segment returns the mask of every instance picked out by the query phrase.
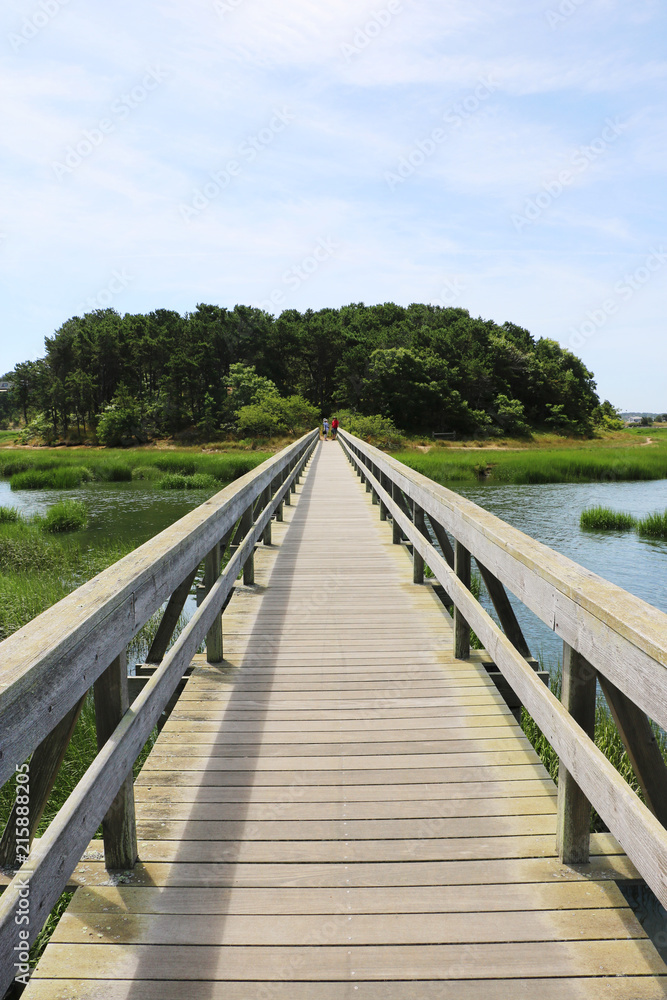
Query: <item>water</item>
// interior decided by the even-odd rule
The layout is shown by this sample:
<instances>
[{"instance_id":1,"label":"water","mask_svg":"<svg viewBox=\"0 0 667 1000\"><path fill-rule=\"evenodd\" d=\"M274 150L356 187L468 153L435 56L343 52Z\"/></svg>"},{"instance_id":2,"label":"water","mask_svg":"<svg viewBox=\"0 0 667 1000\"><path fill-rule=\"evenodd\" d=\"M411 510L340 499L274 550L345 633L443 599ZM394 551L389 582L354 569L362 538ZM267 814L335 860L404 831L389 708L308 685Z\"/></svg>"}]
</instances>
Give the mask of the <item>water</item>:
<instances>
[{"instance_id":1,"label":"water","mask_svg":"<svg viewBox=\"0 0 667 1000\"><path fill-rule=\"evenodd\" d=\"M84 502L89 512L89 523L85 530L77 533L76 538L84 543L93 545L111 541L134 545L142 544L212 496L212 490L158 490L154 482L141 480L115 483L88 483L75 490L30 490L11 491L9 481L0 479L0 506L13 506L27 517L37 514L44 514L48 508L58 501L71 498Z\"/></svg>"},{"instance_id":2,"label":"water","mask_svg":"<svg viewBox=\"0 0 667 1000\"><path fill-rule=\"evenodd\" d=\"M598 532L582 531L579 526L580 513L587 507L600 505L642 516L667 509L667 479L649 482L529 485L460 485L457 492L534 538L667 613L667 541L642 539L634 532ZM562 641L518 601L509 595L531 650L550 669L554 669L562 654Z\"/></svg>"}]
</instances>

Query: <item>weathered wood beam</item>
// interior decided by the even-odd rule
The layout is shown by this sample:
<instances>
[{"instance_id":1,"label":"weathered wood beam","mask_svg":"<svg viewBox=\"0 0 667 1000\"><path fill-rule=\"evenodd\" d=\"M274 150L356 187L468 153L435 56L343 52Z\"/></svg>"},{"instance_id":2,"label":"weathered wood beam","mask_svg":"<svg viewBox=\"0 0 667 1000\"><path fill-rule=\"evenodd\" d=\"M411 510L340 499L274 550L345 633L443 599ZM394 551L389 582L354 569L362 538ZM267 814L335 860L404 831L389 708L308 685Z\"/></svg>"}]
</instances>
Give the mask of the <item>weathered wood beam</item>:
<instances>
[{"instance_id":1,"label":"weathered wood beam","mask_svg":"<svg viewBox=\"0 0 667 1000\"><path fill-rule=\"evenodd\" d=\"M469 659L470 653L470 626L454 598L454 654L455 658L463 660ZM469 551L457 540L455 544L455 563L454 570L457 577L463 586L470 590L471 578L471 559Z\"/></svg>"},{"instance_id":2,"label":"weathered wood beam","mask_svg":"<svg viewBox=\"0 0 667 1000\"><path fill-rule=\"evenodd\" d=\"M31 757L29 771L29 819L28 836L31 844L35 836L80 714L85 698L82 698L78 704L64 717L47 737L35 750ZM0 841L0 867L19 867L16 848L17 842L16 801L12 808Z\"/></svg>"},{"instance_id":3,"label":"weathered wood beam","mask_svg":"<svg viewBox=\"0 0 667 1000\"><path fill-rule=\"evenodd\" d=\"M129 770L102 822L104 843L105 863L106 870L125 870L133 868L138 856L135 813L132 759L129 763ZM114 660L94 685L94 692L98 753L104 747L129 709L129 702L127 678L127 658L124 652Z\"/></svg>"},{"instance_id":4,"label":"weathered wood beam","mask_svg":"<svg viewBox=\"0 0 667 1000\"><path fill-rule=\"evenodd\" d=\"M602 675L598 675L601 688L626 749L647 805L662 824L667 828L667 768L658 742L647 716L614 685Z\"/></svg>"},{"instance_id":5,"label":"weathered wood beam","mask_svg":"<svg viewBox=\"0 0 667 1000\"><path fill-rule=\"evenodd\" d=\"M559 767L558 792L557 848L561 862L568 864L580 864L589 862L591 806L589 800L561 761ZM595 730L596 674L594 668L565 642L563 652L562 685L561 702L572 718L592 740Z\"/></svg>"},{"instance_id":6,"label":"weathered wood beam","mask_svg":"<svg viewBox=\"0 0 667 1000\"><path fill-rule=\"evenodd\" d=\"M179 585L170 598L153 641L146 657L146 663L159 664L164 656L188 597L197 573L197 566Z\"/></svg>"}]
</instances>

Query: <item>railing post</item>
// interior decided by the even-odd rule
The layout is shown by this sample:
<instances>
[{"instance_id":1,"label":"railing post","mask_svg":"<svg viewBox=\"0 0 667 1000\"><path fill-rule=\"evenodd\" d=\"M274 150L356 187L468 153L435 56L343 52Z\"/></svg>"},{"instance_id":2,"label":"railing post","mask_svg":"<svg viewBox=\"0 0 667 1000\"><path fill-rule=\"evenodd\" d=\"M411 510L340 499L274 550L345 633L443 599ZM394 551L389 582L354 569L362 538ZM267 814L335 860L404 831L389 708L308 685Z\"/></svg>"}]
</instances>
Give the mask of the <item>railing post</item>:
<instances>
[{"instance_id":1,"label":"railing post","mask_svg":"<svg viewBox=\"0 0 667 1000\"><path fill-rule=\"evenodd\" d=\"M243 581L244 585L250 585L254 584L254 547L243 566ZM242 516L241 523L242 534L244 538L251 530L253 526L253 503L251 503Z\"/></svg>"},{"instance_id":2,"label":"railing post","mask_svg":"<svg viewBox=\"0 0 667 1000\"><path fill-rule=\"evenodd\" d=\"M291 506L291 490L292 489L288 488L285 493L283 503L288 506ZM283 483L288 479L290 474L291 468L291 462L285 469L283 475Z\"/></svg>"},{"instance_id":3,"label":"railing post","mask_svg":"<svg viewBox=\"0 0 667 1000\"><path fill-rule=\"evenodd\" d=\"M454 600L454 657L463 660L469 659L470 653L470 627ZM464 586L470 590L471 578L471 559L470 552L456 539L455 546L455 554L454 567L456 575Z\"/></svg>"},{"instance_id":4,"label":"railing post","mask_svg":"<svg viewBox=\"0 0 667 1000\"><path fill-rule=\"evenodd\" d=\"M583 864L589 862L591 805L589 801L561 762L559 767L558 798L557 848L561 861L566 864ZM594 738L596 697L596 673L592 665L564 641L563 649L562 686L561 701L571 716L584 730L589 737Z\"/></svg>"},{"instance_id":5,"label":"railing post","mask_svg":"<svg viewBox=\"0 0 667 1000\"><path fill-rule=\"evenodd\" d=\"M380 521L387 521L387 508L384 502L380 499ZM384 489L387 490L388 486L387 476L383 473L380 473L380 482Z\"/></svg>"},{"instance_id":6,"label":"railing post","mask_svg":"<svg viewBox=\"0 0 667 1000\"><path fill-rule=\"evenodd\" d=\"M290 489L292 493L296 493L296 488L299 476L297 474L292 481ZM293 460L289 467L291 472L296 466L297 461Z\"/></svg>"},{"instance_id":7,"label":"railing post","mask_svg":"<svg viewBox=\"0 0 667 1000\"><path fill-rule=\"evenodd\" d=\"M424 560L413 544L413 582L416 584L422 584L424 580ZM415 529L421 534L424 534L425 526L424 510L417 503L413 501L413 521Z\"/></svg>"},{"instance_id":8,"label":"railing post","mask_svg":"<svg viewBox=\"0 0 667 1000\"><path fill-rule=\"evenodd\" d=\"M31 845L35 836L80 714L84 698L68 712L54 729L33 752L30 762L29 779L30 793L28 797L28 834ZM16 845L17 835L17 802L15 801L4 829L0 843L0 865L9 868L18 867ZM17 796L21 796L21 785L17 785Z\"/></svg>"},{"instance_id":9,"label":"railing post","mask_svg":"<svg viewBox=\"0 0 667 1000\"><path fill-rule=\"evenodd\" d=\"M102 823L104 843L105 867L109 870L125 870L133 868L138 857L132 767L129 771ZM116 658L94 684L94 696L98 752L105 745L129 708L127 669L127 656L125 651Z\"/></svg>"},{"instance_id":10,"label":"railing post","mask_svg":"<svg viewBox=\"0 0 667 1000\"><path fill-rule=\"evenodd\" d=\"M271 545L272 543L271 519L269 519L263 531L262 540L264 545ZM263 491L263 501L262 505L264 509L270 502L272 494L271 484Z\"/></svg>"},{"instance_id":11,"label":"railing post","mask_svg":"<svg viewBox=\"0 0 667 1000\"><path fill-rule=\"evenodd\" d=\"M223 646L222 615L220 611L206 637L206 644L207 662L212 663L220 663L223 659ZM220 546L218 542L205 558L205 569L204 582L206 594L210 593L213 586L220 575L221 569L221 560Z\"/></svg>"},{"instance_id":12,"label":"railing post","mask_svg":"<svg viewBox=\"0 0 667 1000\"><path fill-rule=\"evenodd\" d=\"M401 544L403 536L402 531L395 517L393 519L393 529L392 538L393 544ZM392 498L397 505L398 503L398 496L400 492L400 489L396 483L392 482L391 492Z\"/></svg>"}]
</instances>

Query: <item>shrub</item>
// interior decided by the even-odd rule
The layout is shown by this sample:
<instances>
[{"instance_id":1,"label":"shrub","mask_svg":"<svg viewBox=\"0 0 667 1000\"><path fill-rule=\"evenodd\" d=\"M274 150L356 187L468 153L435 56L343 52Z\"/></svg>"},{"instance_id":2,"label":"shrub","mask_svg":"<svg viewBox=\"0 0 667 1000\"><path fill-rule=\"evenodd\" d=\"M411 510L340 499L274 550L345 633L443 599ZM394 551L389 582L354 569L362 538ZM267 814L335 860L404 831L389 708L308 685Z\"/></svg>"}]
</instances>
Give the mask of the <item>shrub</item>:
<instances>
[{"instance_id":1,"label":"shrub","mask_svg":"<svg viewBox=\"0 0 667 1000\"><path fill-rule=\"evenodd\" d=\"M658 538L667 539L667 510L663 513L657 513L651 514L637 522L637 530L639 535L649 538Z\"/></svg>"},{"instance_id":2,"label":"shrub","mask_svg":"<svg viewBox=\"0 0 667 1000\"><path fill-rule=\"evenodd\" d=\"M84 477L82 469L73 467L63 467L46 470L39 470L31 469L13 475L10 480L10 489L15 490L30 489L34 490L43 489L71 489L79 487Z\"/></svg>"},{"instance_id":3,"label":"shrub","mask_svg":"<svg viewBox=\"0 0 667 1000\"><path fill-rule=\"evenodd\" d=\"M236 412L238 434L258 437L287 433L300 435L317 426L319 422L319 413L316 407L307 402L303 397L296 394L283 399L276 392L264 396L255 402L239 408Z\"/></svg>"},{"instance_id":4,"label":"shrub","mask_svg":"<svg viewBox=\"0 0 667 1000\"><path fill-rule=\"evenodd\" d=\"M337 411L335 415L339 418L341 428L381 448L399 448L403 442L403 438L391 419L378 415L366 416L348 411Z\"/></svg>"},{"instance_id":5,"label":"shrub","mask_svg":"<svg viewBox=\"0 0 667 1000\"><path fill-rule=\"evenodd\" d=\"M59 502L50 507L45 515L37 521L42 530L51 533L80 530L86 526L88 519L88 514L85 505L80 501L68 499Z\"/></svg>"},{"instance_id":6,"label":"shrub","mask_svg":"<svg viewBox=\"0 0 667 1000\"><path fill-rule=\"evenodd\" d=\"M139 406L125 385L120 383L111 403L106 407L97 424L97 437L100 442L108 447L118 446L126 442L130 443L136 437L140 436L141 415Z\"/></svg>"},{"instance_id":7,"label":"shrub","mask_svg":"<svg viewBox=\"0 0 667 1000\"><path fill-rule=\"evenodd\" d=\"M582 529L589 530L619 531L632 529L636 525L636 520L632 514L624 512L619 512L600 506L583 510L580 517L580 525Z\"/></svg>"}]
</instances>

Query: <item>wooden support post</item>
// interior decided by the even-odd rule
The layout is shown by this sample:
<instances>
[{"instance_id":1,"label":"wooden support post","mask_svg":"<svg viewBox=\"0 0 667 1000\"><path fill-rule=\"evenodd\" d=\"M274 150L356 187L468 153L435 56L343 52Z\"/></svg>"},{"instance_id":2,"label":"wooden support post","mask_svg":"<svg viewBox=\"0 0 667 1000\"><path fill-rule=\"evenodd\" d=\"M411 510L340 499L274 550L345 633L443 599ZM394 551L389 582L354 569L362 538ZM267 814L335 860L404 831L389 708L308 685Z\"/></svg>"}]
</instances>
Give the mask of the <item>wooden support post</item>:
<instances>
[{"instance_id":1,"label":"wooden support post","mask_svg":"<svg viewBox=\"0 0 667 1000\"><path fill-rule=\"evenodd\" d=\"M283 501L285 505L290 506L291 504L291 490L292 489L288 488L285 493ZM290 470L290 465L284 470L283 481L284 482L289 478Z\"/></svg>"},{"instance_id":2,"label":"wooden support post","mask_svg":"<svg viewBox=\"0 0 667 1000\"><path fill-rule=\"evenodd\" d=\"M384 502L380 501L380 521L386 521L388 513L387 508ZM381 484L385 490L388 490L388 478L384 473L380 473L380 480Z\"/></svg>"},{"instance_id":3,"label":"wooden support post","mask_svg":"<svg viewBox=\"0 0 667 1000\"><path fill-rule=\"evenodd\" d=\"M393 544L401 544L403 536L402 531L395 517L393 519ZM392 482L392 486L391 490L393 502L398 503L398 495L400 494L400 490L396 483Z\"/></svg>"},{"instance_id":4,"label":"wooden support post","mask_svg":"<svg viewBox=\"0 0 667 1000\"><path fill-rule=\"evenodd\" d=\"M296 489L297 481L298 477L296 475L292 481L290 489L291 489L291 493L296 493ZM296 465L296 461L293 461L290 465L290 472L294 469Z\"/></svg>"},{"instance_id":5,"label":"wooden support post","mask_svg":"<svg viewBox=\"0 0 667 1000\"><path fill-rule=\"evenodd\" d=\"M243 581L244 585L250 585L254 584L254 548L246 561L243 568ZM253 527L253 504L250 504L242 516L241 521L241 527L244 538Z\"/></svg>"},{"instance_id":6,"label":"wooden support post","mask_svg":"<svg viewBox=\"0 0 667 1000\"><path fill-rule=\"evenodd\" d=\"M102 823L104 840L105 866L108 870L125 870L133 868L138 856L133 785L133 774L131 764L129 771ZM116 658L94 684L94 694L98 751L104 746L129 708L126 651Z\"/></svg>"},{"instance_id":7,"label":"wooden support post","mask_svg":"<svg viewBox=\"0 0 667 1000\"><path fill-rule=\"evenodd\" d=\"M424 580L424 560L413 544L413 582L416 584L422 584ZM425 528L424 510L415 502L413 502L413 522L416 529L423 535Z\"/></svg>"},{"instance_id":8,"label":"wooden support post","mask_svg":"<svg viewBox=\"0 0 667 1000\"><path fill-rule=\"evenodd\" d=\"M628 754L648 807L662 824L667 827L667 768L654 732L645 713L640 710L627 696L599 673L598 678L601 688Z\"/></svg>"},{"instance_id":9,"label":"wooden support post","mask_svg":"<svg viewBox=\"0 0 667 1000\"><path fill-rule=\"evenodd\" d=\"M158 664L162 661L181 614L197 572L196 568L176 589L172 595L163 614L161 621L146 658L146 663Z\"/></svg>"},{"instance_id":10,"label":"wooden support post","mask_svg":"<svg viewBox=\"0 0 667 1000\"><path fill-rule=\"evenodd\" d=\"M454 654L455 658L463 660L469 659L470 653L470 626L455 603L454 608ZM464 586L470 589L471 577L471 561L470 552L456 539L455 548L455 573Z\"/></svg>"},{"instance_id":11,"label":"wooden support post","mask_svg":"<svg viewBox=\"0 0 667 1000\"><path fill-rule=\"evenodd\" d=\"M454 568L454 550L447 534L443 526L429 514L428 518L444 557L450 567Z\"/></svg>"},{"instance_id":12,"label":"wooden support post","mask_svg":"<svg viewBox=\"0 0 667 1000\"><path fill-rule=\"evenodd\" d=\"M557 848L561 861L566 864L584 864L589 862L591 805L561 761L559 769L558 796ZM571 716L590 737L594 738L596 694L596 673L593 667L568 644L563 643L562 691L561 701Z\"/></svg>"},{"instance_id":13,"label":"wooden support post","mask_svg":"<svg viewBox=\"0 0 667 1000\"><path fill-rule=\"evenodd\" d=\"M272 539L271 520L269 519L262 535L262 541L264 545L272 545ZM272 493L271 485L263 491L263 498L262 509L265 509L271 501Z\"/></svg>"},{"instance_id":14,"label":"wooden support post","mask_svg":"<svg viewBox=\"0 0 667 1000\"><path fill-rule=\"evenodd\" d=\"M54 729L34 751L30 760L29 779L29 823L28 832L30 843L33 841L80 714L85 697L77 705L68 712ZM10 868L18 868L24 859L23 851L20 859L17 859L16 843L17 819L17 807L14 803L0 841L0 866Z\"/></svg>"},{"instance_id":15,"label":"wooden support post","mask_svg":"<svg viewBox=\"0 0 667 1000\"><path fill-rule=\"evenodd\" d=\"M207 662L212 663L220 663L224 659L223 650L222 616L220 612L217 616L206 637L206 644ZM221 569L221 562L220 545L218 542L206 556L205 563L204 585L206 594L210 593L213 586L220 575Z\"/></svg>"},{"instance_id":16,"label":"wooden support post","mask_svg":"<svg viewBox=\"0 0 667 1000\"><path fill-rule=\"evenodd\" d=\"M522 656L529 660L533 659L526 641L504 586L486 567L477 560L478 569L491 599L504 632Z\"/></svg>"}]
</instances>

